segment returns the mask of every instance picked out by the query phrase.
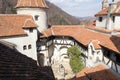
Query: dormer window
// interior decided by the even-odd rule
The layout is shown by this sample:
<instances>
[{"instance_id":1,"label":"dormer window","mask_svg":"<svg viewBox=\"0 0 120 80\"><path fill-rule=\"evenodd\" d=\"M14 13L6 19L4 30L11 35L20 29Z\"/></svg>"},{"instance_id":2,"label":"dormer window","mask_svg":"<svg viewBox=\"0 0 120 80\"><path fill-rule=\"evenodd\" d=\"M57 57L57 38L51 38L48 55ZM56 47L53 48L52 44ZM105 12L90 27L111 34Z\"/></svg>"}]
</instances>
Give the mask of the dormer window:
<instances>
[{"instance_id":1,"label":"dormer window","mask_svg":"<svg viewBox=\"0 0 120 80\"><path fill-rule=\"evenodd\" d=\"M35 15L35 20L38 21L39 16L37 15Z\"/></svg>"},{"instance_id":2,"label":"dormer window","mask_svg":"<svg viewBox=\"0 0 120 80\"><path fill-rule=\"evenodd\" d=\"M102 22L103 18L104 17L99 17L99 22Z\"/></svg>"},{"instance_id":3,"label":"dormer window","mask_svg":"<svg viewBox=\"0 0 120 80\"><path fill-rule=\"evenodd\" d=\"M31 34L33 32L33 28L31 28L29 30Z\"/></svg>"}]
</instances>

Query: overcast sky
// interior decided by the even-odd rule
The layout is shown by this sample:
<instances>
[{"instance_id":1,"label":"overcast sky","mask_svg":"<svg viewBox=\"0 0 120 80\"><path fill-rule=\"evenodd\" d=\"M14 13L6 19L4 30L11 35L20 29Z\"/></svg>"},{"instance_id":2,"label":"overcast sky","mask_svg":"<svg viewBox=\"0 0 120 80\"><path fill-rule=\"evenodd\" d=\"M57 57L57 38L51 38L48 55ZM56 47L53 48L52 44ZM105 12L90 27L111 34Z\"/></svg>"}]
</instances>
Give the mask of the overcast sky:
<instances>
[{"instance_id":1,"label":"overcast sky","mask_svg":"<svg viewBox=\"0 0 120 80\"><path fill-rule=\"evenodd\" d=\"M74 16L81 17L90 16L94 16L94 14L100 10L101 10L102 5L101 7L102 0L47 0L53 3L68 13ZM110 3L112 0L109 0ZM116 1L118 0L114 0Z\"/></svg>"}]
</instances>

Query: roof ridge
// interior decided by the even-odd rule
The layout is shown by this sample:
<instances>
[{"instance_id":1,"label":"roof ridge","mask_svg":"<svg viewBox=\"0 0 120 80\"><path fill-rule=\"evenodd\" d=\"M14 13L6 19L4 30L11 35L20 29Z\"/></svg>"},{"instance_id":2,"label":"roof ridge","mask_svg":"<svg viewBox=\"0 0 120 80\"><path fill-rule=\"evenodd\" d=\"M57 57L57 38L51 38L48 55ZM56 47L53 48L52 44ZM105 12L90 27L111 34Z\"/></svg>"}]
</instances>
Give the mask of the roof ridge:
<instances>
[{"instance_id":1,"label":"roof ridge","mask_svg":"<svg viewBox=\"0 0 120 80\"><path fill-rule=\"evenodd\" d=\"M49 36L43 31L44 35L47 37Z\"/></svg>"}]
</instances>

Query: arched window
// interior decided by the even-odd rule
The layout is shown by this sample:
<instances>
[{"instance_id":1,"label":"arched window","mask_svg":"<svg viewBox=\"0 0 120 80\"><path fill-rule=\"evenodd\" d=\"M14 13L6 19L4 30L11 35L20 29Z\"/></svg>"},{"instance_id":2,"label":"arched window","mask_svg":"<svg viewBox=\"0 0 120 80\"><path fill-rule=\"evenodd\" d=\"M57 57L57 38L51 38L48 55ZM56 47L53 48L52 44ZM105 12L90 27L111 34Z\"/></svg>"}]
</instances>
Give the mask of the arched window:
<instances>
[{"instance_id":1,"label":"arched window","mask_svg":"<svg viewBox=\"0 0 120 80\"><path fill-rule=\"evenodd\" d=\"M31 49L32 48L31 43L29 46L28 44L28 49Z\"/></svg>"},{"instance_id":2,"label":"arched window","mask_svg":"<svg viewBox=\"0 0 120 80\"><path fill-rule=\"evenodd\" d=\"M25 44L23 47L23 50L26 50L27 48L27 46Z\"/></svg>"}]
</instances>

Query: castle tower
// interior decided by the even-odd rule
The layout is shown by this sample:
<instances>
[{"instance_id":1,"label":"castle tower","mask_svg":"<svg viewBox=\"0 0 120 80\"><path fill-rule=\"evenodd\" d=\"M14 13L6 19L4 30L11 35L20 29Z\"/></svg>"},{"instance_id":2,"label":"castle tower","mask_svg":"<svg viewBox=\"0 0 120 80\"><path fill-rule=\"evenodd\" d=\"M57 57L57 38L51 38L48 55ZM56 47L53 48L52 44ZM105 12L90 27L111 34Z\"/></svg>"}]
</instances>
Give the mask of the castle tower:
<instances>
[{"instance_id":1,"label":"castle tower","mask_svg":"<svg viewBox=\"0 0 120 80\"><path fill-rule=\"evenodd\" d=\"M45 2L45 0L18 0L16 7L17 11L17 14L22 14L29 15L33 16L33 18L36 23L39 27L38 28L39 33L40 32L46 29L47 29L47 17L45 9L49 8L48 7Z\"/></svg>"},{"instance_id":2,"label":"castle tower","mask_svg":"<svg viewBox=\"0 0 120 80\"><path fill-rule=\"evenodd\" d=\"M102 3L102 9L106 9L104 8L108 7L108 0L103 0Z\"/></svg>"}]
</instances>

